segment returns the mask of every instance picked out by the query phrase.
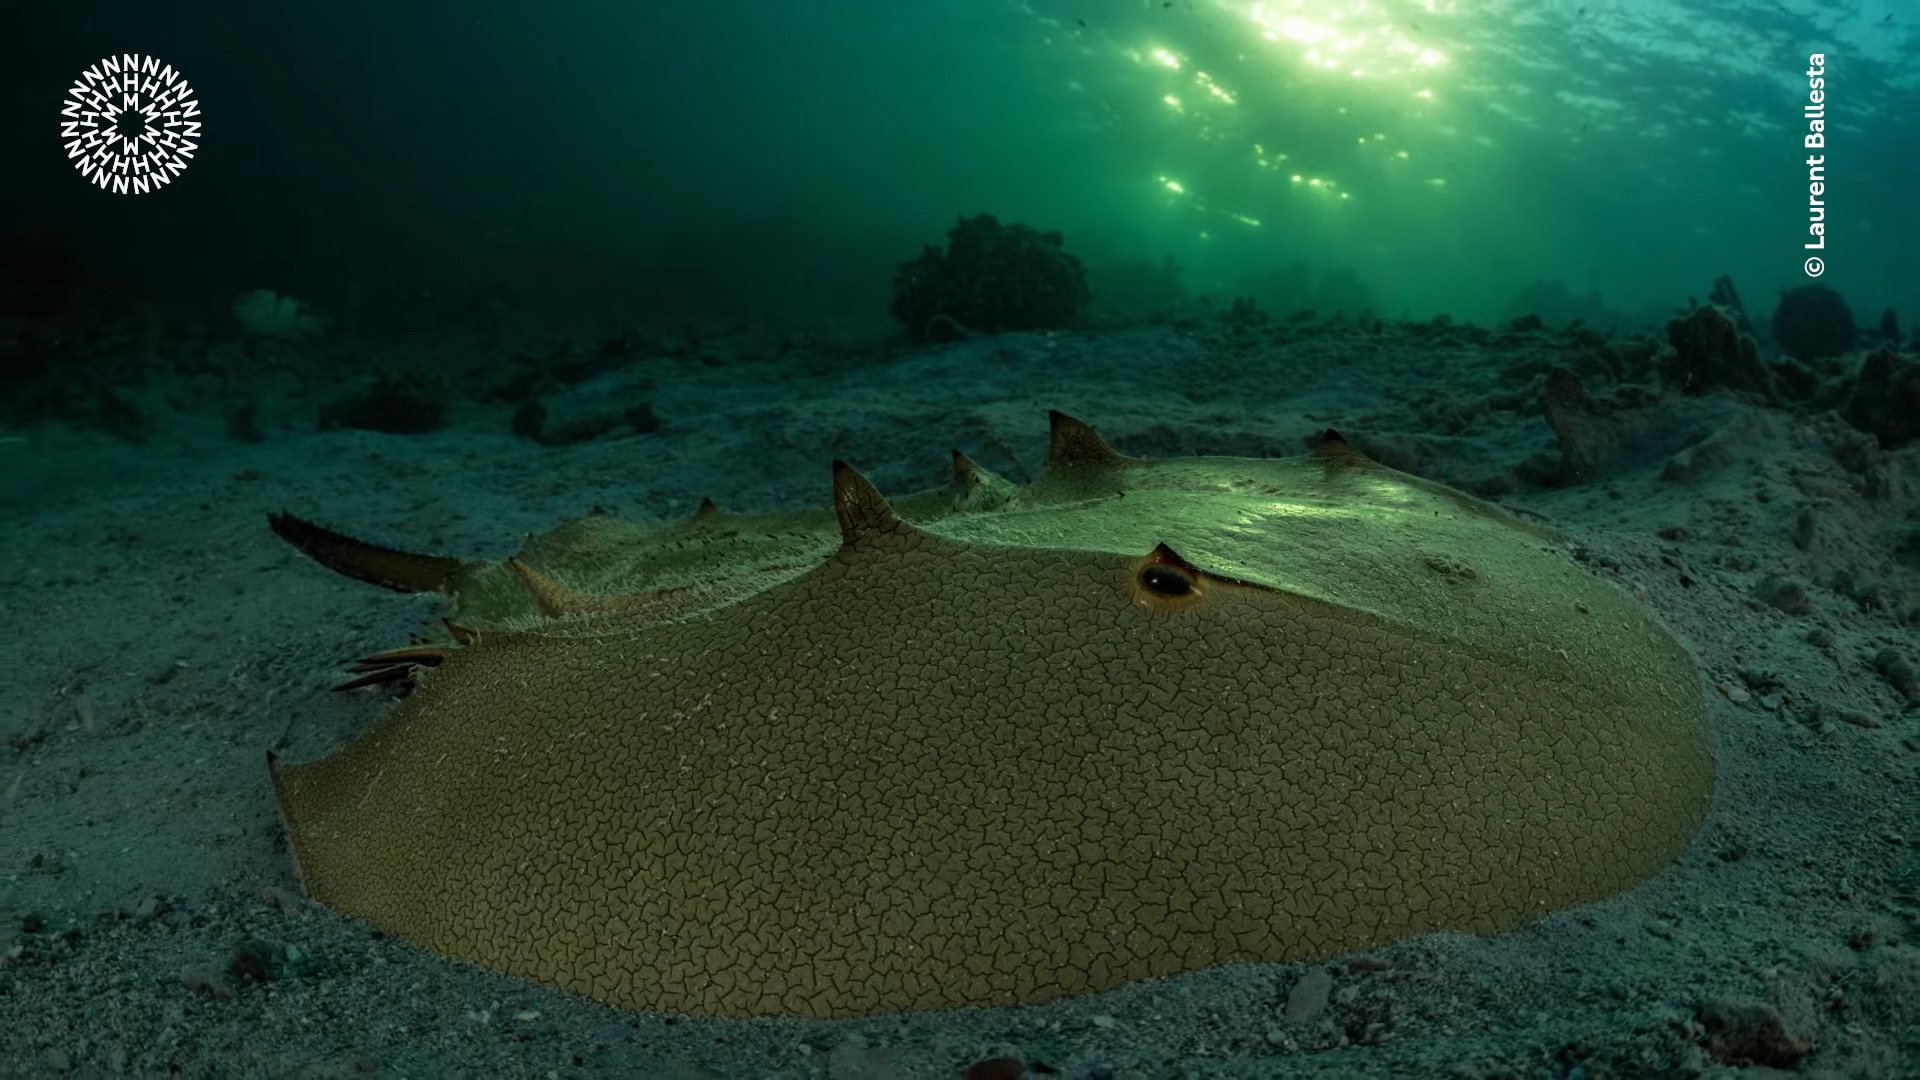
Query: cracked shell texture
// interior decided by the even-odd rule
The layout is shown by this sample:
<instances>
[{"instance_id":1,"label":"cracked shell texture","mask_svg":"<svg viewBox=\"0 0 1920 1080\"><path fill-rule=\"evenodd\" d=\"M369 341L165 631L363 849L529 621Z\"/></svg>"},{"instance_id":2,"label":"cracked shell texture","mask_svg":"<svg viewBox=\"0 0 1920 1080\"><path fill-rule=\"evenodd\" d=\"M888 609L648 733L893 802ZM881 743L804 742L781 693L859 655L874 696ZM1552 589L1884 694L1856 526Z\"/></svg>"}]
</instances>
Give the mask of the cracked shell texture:
<instances>
[{"instance_id":1,"label":"cracked shell texture","mask_svg":"<svg viewBox=\"0 0 1920 1080\"><path fill-rule=\"evenodd\" d=\"M1308 961L1430 931L1491 933L1628 888L1672 860L1702 820L1713 780L1696 672L1680 646L1631 598L1570 560L1553 535L1467 496L1377 465L1335 440L1305 458L1140 460L1115 454L1085 427L1058 416L1048 465L1023 489L957 462L954 488L886 502L851 468L835 469L835 512L754 517L710 513L667 527L593 515L530 542L523 556L565 589L573 610L536 614L509 570L471 563L465 620L479 628L374 728L318 762L274 767L275 784L305 887L320 901L430 949L623 1006L703 1014L840 1016L925 1007L1032 1003L1232 961Z\"/></svg>"}]
</instances>

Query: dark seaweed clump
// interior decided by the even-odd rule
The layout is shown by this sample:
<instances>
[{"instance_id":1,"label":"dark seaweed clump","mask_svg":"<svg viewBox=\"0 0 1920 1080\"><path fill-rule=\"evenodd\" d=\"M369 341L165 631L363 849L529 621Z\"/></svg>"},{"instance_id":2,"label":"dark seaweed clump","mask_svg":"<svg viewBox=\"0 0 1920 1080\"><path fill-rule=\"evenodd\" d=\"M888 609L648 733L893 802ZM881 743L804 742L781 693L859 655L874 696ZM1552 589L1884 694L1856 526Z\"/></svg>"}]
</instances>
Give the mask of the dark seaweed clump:
<instances>
[{"instance_id":1,"label":"dark seaweed clump","mask_svg":"<svg viewBox=\"0 0 1920 1080\"><path fill-rule=\"evenodd\" d=\"M1856 329L1851 311L1839 293L1823 285L1808 285L1783 292L1772 319L1773 334L1782 351L1801 360L1819 359L1841 355L1852 348Z\"/></svg>"},{"instance_id":2,"label":"dark seaweed clump","mask_svg":"<svg viewBox=\"0 0 1920 1080\"><path fill-rule=\"evenodd\" d=\"M913 340L956 340L972 334L1038 330L1068 326L1077 321L1091 299L1083 264L1063 249L1063 236L1057 231L1040 232L1021 224L1000 224L992 215L984 214L962 219L949 231L946 251L928 244L919 258L901 265L895 278L891 311Z\"/></svg>"}]
</instances>

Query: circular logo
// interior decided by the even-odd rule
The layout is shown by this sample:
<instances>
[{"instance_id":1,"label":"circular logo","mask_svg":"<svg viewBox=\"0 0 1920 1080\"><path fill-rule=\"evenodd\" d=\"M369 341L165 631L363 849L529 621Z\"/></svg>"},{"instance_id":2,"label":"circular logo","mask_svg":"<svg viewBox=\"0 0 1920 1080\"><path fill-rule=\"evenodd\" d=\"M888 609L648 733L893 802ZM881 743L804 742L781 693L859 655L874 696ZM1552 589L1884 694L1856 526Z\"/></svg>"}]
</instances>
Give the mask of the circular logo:
<instances>
[{"instance_id":1,"label":"circular logo","mask_svg":"<svg viewBox=\"0 0 1920 1080\"><path fill-rule=\"evenodd\" d=\"M83 72L70 87L62 112L62 135L68 155L82 175L101 188L117 193L143 193L166 185L182 172L196 149L201 125L199 108L184 77L152 56L125 54L105 58Z\"/></svg>"},{"instance_id":2,"label":"circular logo","mask_svg":"<svg viewBox=\"0 0 1920 1080\"><path fill-rule=\"evenodd\" d=\"M1810 277L1820 276L1824 271L1824 261L1818 256L1806 258L1804 265L1805 273Z\"/></svg>"}]
</instances>

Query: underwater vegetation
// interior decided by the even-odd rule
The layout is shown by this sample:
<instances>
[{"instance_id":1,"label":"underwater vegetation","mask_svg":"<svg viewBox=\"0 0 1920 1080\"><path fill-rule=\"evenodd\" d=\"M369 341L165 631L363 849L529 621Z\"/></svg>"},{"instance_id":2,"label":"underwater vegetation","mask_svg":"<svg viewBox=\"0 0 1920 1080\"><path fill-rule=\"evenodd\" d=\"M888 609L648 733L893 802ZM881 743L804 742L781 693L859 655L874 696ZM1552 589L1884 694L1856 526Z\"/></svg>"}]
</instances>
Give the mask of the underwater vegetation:
<instances>
[{"instance_id":1,"label":"underwater vegetation","mask_svg":"<svg viewBox=\"0 0 1920 1080\"><path fill-rule=\"evenodd\" d=\"M1041 232L1020 224L1002 224L992 215L984 213L960 220L948 233L948 246L926 245L920 257L899 267L894 283L891 311L911 340L957 340L970 334L1060 328L1076 323L1091 300L1085 269L1078 258L1066 252L1060 232Z\"/></svg>"},{"instance_id":2,"label":"underwater vegetation","mask_svg":"<svg viewBox=\"0 0 1920 1080\"><path fill-rule=\"evenodd\" d=\"M1813 284L1783 291L1771 320L1772 334L1783 352L1806 361L1842 355L1854 347L1856 324L1848 305L1839 293L1826 285Z\"/></svg>"}]
</instances>

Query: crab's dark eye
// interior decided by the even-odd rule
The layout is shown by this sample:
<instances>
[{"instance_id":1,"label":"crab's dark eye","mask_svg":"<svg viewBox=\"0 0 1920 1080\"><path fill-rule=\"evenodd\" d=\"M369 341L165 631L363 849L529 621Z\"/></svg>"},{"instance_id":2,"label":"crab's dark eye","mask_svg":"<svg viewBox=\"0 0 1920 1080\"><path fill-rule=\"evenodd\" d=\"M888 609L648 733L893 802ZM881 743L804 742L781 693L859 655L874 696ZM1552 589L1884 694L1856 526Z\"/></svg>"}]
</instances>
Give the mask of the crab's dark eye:
<instances>
[{"instance_id":1,"label":"crab's dark eye","mask_svg":"<svg viewBox=\"0 0 1920 1080\"><path fill-rule=\"evenodd\" d=\"M1150 592L1164 596L1174 597L1188 595L1192 590L1192 583L1185 575L1164 565L1150 565L1140 570L1138 577L1140 585Z\"/></svg>"}]
</instances>

